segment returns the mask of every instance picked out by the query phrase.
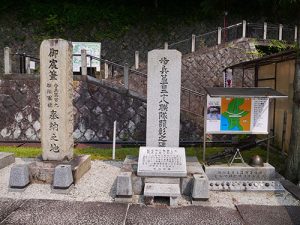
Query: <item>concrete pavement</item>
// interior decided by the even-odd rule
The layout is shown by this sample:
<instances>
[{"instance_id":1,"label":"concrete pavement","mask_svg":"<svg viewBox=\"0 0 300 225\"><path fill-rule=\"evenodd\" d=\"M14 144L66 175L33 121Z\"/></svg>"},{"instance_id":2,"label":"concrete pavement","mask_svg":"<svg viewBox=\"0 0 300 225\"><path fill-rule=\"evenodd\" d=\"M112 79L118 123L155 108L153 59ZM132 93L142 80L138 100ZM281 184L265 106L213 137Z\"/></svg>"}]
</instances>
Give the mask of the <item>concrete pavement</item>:
<instances>
[{"instance_id":1,"label":"concrete pavement","mask_svg":"<svg viewBox=\"0 0 300 225\"><path fill-rule=\"evenodd\" d=\"M162 206L158 207L148 207L143 205L115 203L91 202L67 201L28 199L30 200L20 200L6 199L2 198L0 201L0 225L26 225L30 224L39 225L58 225L62 224L66 225L89 224L103 224L129 225L138 224L142 225L163 224L173 225L178 224L182 225L197 224L216 224L220 225L231 224L260 224L269 225L267 224L278 225L300 224L300 206L269 206L237 205L235 209L223 207L199 206L190 206L175 208L171 208Z\"/></svg>"}]
</instances>

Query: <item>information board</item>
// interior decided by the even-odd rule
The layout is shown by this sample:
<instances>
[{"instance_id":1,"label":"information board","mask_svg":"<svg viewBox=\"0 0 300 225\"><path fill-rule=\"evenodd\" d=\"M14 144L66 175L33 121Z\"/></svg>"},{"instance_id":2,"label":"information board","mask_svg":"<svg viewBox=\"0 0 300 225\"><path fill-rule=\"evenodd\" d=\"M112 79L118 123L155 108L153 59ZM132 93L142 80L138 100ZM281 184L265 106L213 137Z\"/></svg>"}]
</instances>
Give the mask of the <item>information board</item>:
<instances>
[{"instance_id":1,"label":"information board","mask_svg":"<svg viewBox=\"0 0 300 225\"><path fill-rule=\"evenodd\" d=\"M240 98L217 97L213 98L208 95L207 97L206 126L206 133L216 134L219 133L225 133L230 134L234 133L253 134L268 134L269 99L265 97L253 98L248 97L244 98L238 97Z\"/></svg>"},{"instance_id":2,"label":"information board","mask_svg":"<svg viewBox=\"0 0 300 225\"><path fill-rule=\"evenodd\" d=\"M87 55L90 55L96 57L100 59L101 55L101 43L95 42L72 42L73 46L73 54L81 54L81 49L85 49L87 53ZM73 71L76 72L80 72L81 62L81 56L73 56ZM96 71L100 71L100 61L95 59L90 62L90 58L88 56L87 59L87 67L96 67Z\"/></svg>"}]
</instances>

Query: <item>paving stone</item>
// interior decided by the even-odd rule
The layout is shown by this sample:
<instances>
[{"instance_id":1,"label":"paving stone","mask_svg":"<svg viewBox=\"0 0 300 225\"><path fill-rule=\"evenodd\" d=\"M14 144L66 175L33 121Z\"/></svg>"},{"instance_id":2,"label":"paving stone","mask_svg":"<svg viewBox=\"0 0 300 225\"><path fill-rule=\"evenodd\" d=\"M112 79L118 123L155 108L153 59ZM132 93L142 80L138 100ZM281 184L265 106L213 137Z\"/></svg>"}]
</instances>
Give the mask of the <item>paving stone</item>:
<instances>
[{"instance_id":1,"label":"paving stone","mask_svg":"<svg viewBox=\"0 0 300 225\"><path fill-rule=\"evenodd\" d=\"M19 206L25 201L20 200L17 200L4 198L5 199L0 199L0 225L2 221L10 214L14 211L19 208Z\"/></svg>"},{"instance_id":2,"label":"paving stone","mask_svg":"<svg viewBox=\"0 0 300 225\"><path fill-rule=\"evenodd\" d=\"M237 208L239 212L246 224L257 225L293 225L300 224L300 207L298 206L275 206L255 205L237 205Z\"/></svg>"},{"instance_id":3,"label":"paving stone","mask_svg":"<svg viewBox=\"0 0 300 225\"><path fill-rule=\"evenodd\" d=\"M160 208L149 207L141 205L131 205L129 208L125 225L156 225L160 224L169 225L219 225L230 225L228 224L236 225L240 225L244 224L239 214L236 210L222 207L211 207L193 206L173 208L172 209L159 207Z\"/></svg>"},{"instance_id":4,"label":"paving stone","mask_svg":"<svg viewBox=\"0 0 300 225\"><path fill-rule=\"evenodd\" d=\"M1 225L19 225L23 224L46 225L78 225L87 224L108 225L106 224L115 225L122 225L124 221L127 209L127 204L113 203L87 202L65 201L43 200L28 200L22 205L8 216L5 221L2 222Z\"/></svg>"}]
</instances>

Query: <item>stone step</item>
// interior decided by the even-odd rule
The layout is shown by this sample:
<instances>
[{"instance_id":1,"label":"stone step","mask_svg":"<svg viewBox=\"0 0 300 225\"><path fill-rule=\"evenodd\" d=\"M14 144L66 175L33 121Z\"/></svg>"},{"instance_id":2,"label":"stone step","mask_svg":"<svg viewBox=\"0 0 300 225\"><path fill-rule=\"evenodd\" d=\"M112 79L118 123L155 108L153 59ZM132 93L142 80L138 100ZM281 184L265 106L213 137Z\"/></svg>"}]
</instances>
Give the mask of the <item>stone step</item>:
<instances>
[{"instance_id":1,"label":"stone step","mask_svg":"<svg viewBox=\"0 0 300 225\"><path fill-rule=\"evenodd\" d=\"M150 183L165 184L180 184L180 178L173 178L157 177L146 177L144 181L144 183Z\"/></svg>"},{"instance_id":2,"label":"stone step","mask_svg":"<svg viewBox=\"0 0 300 225\"><path fill-rule=\"evenodd\" d=\"M153 197L178 197L182 194L180 192L180 188L179 184L171 184L153 183L145 183L144 192L144 196Z\"/></svg>"}]
</instances>

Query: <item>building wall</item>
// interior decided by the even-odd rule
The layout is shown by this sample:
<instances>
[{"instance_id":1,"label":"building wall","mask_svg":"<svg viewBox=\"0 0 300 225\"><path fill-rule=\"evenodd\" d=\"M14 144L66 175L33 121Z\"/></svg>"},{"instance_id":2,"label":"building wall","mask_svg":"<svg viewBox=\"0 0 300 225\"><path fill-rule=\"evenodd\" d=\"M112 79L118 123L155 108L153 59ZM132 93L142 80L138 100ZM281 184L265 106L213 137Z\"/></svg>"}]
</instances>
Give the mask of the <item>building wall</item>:
<instances>
[{"instance_id":1,"label":"building wall","mask_svg":"<svg viewBox=\"0 0 300 225\"><path fill-rule=\"evenodd\" d=\"M282 93L288 95L288 99L284 98L274 100L270 107L271 112L270 119L271 126L274 130L275 137L275 144L286 152L288 152L288 149L290 141L291 125L292 117L293 95L293 84L295 68L295 60L288 60L290 61L285 61L271 64L259 67L258 74L258 87L269 87L273 88ZM261 80L263 79L269 79L267 80Z\"/></svg>"}]
</instances>

